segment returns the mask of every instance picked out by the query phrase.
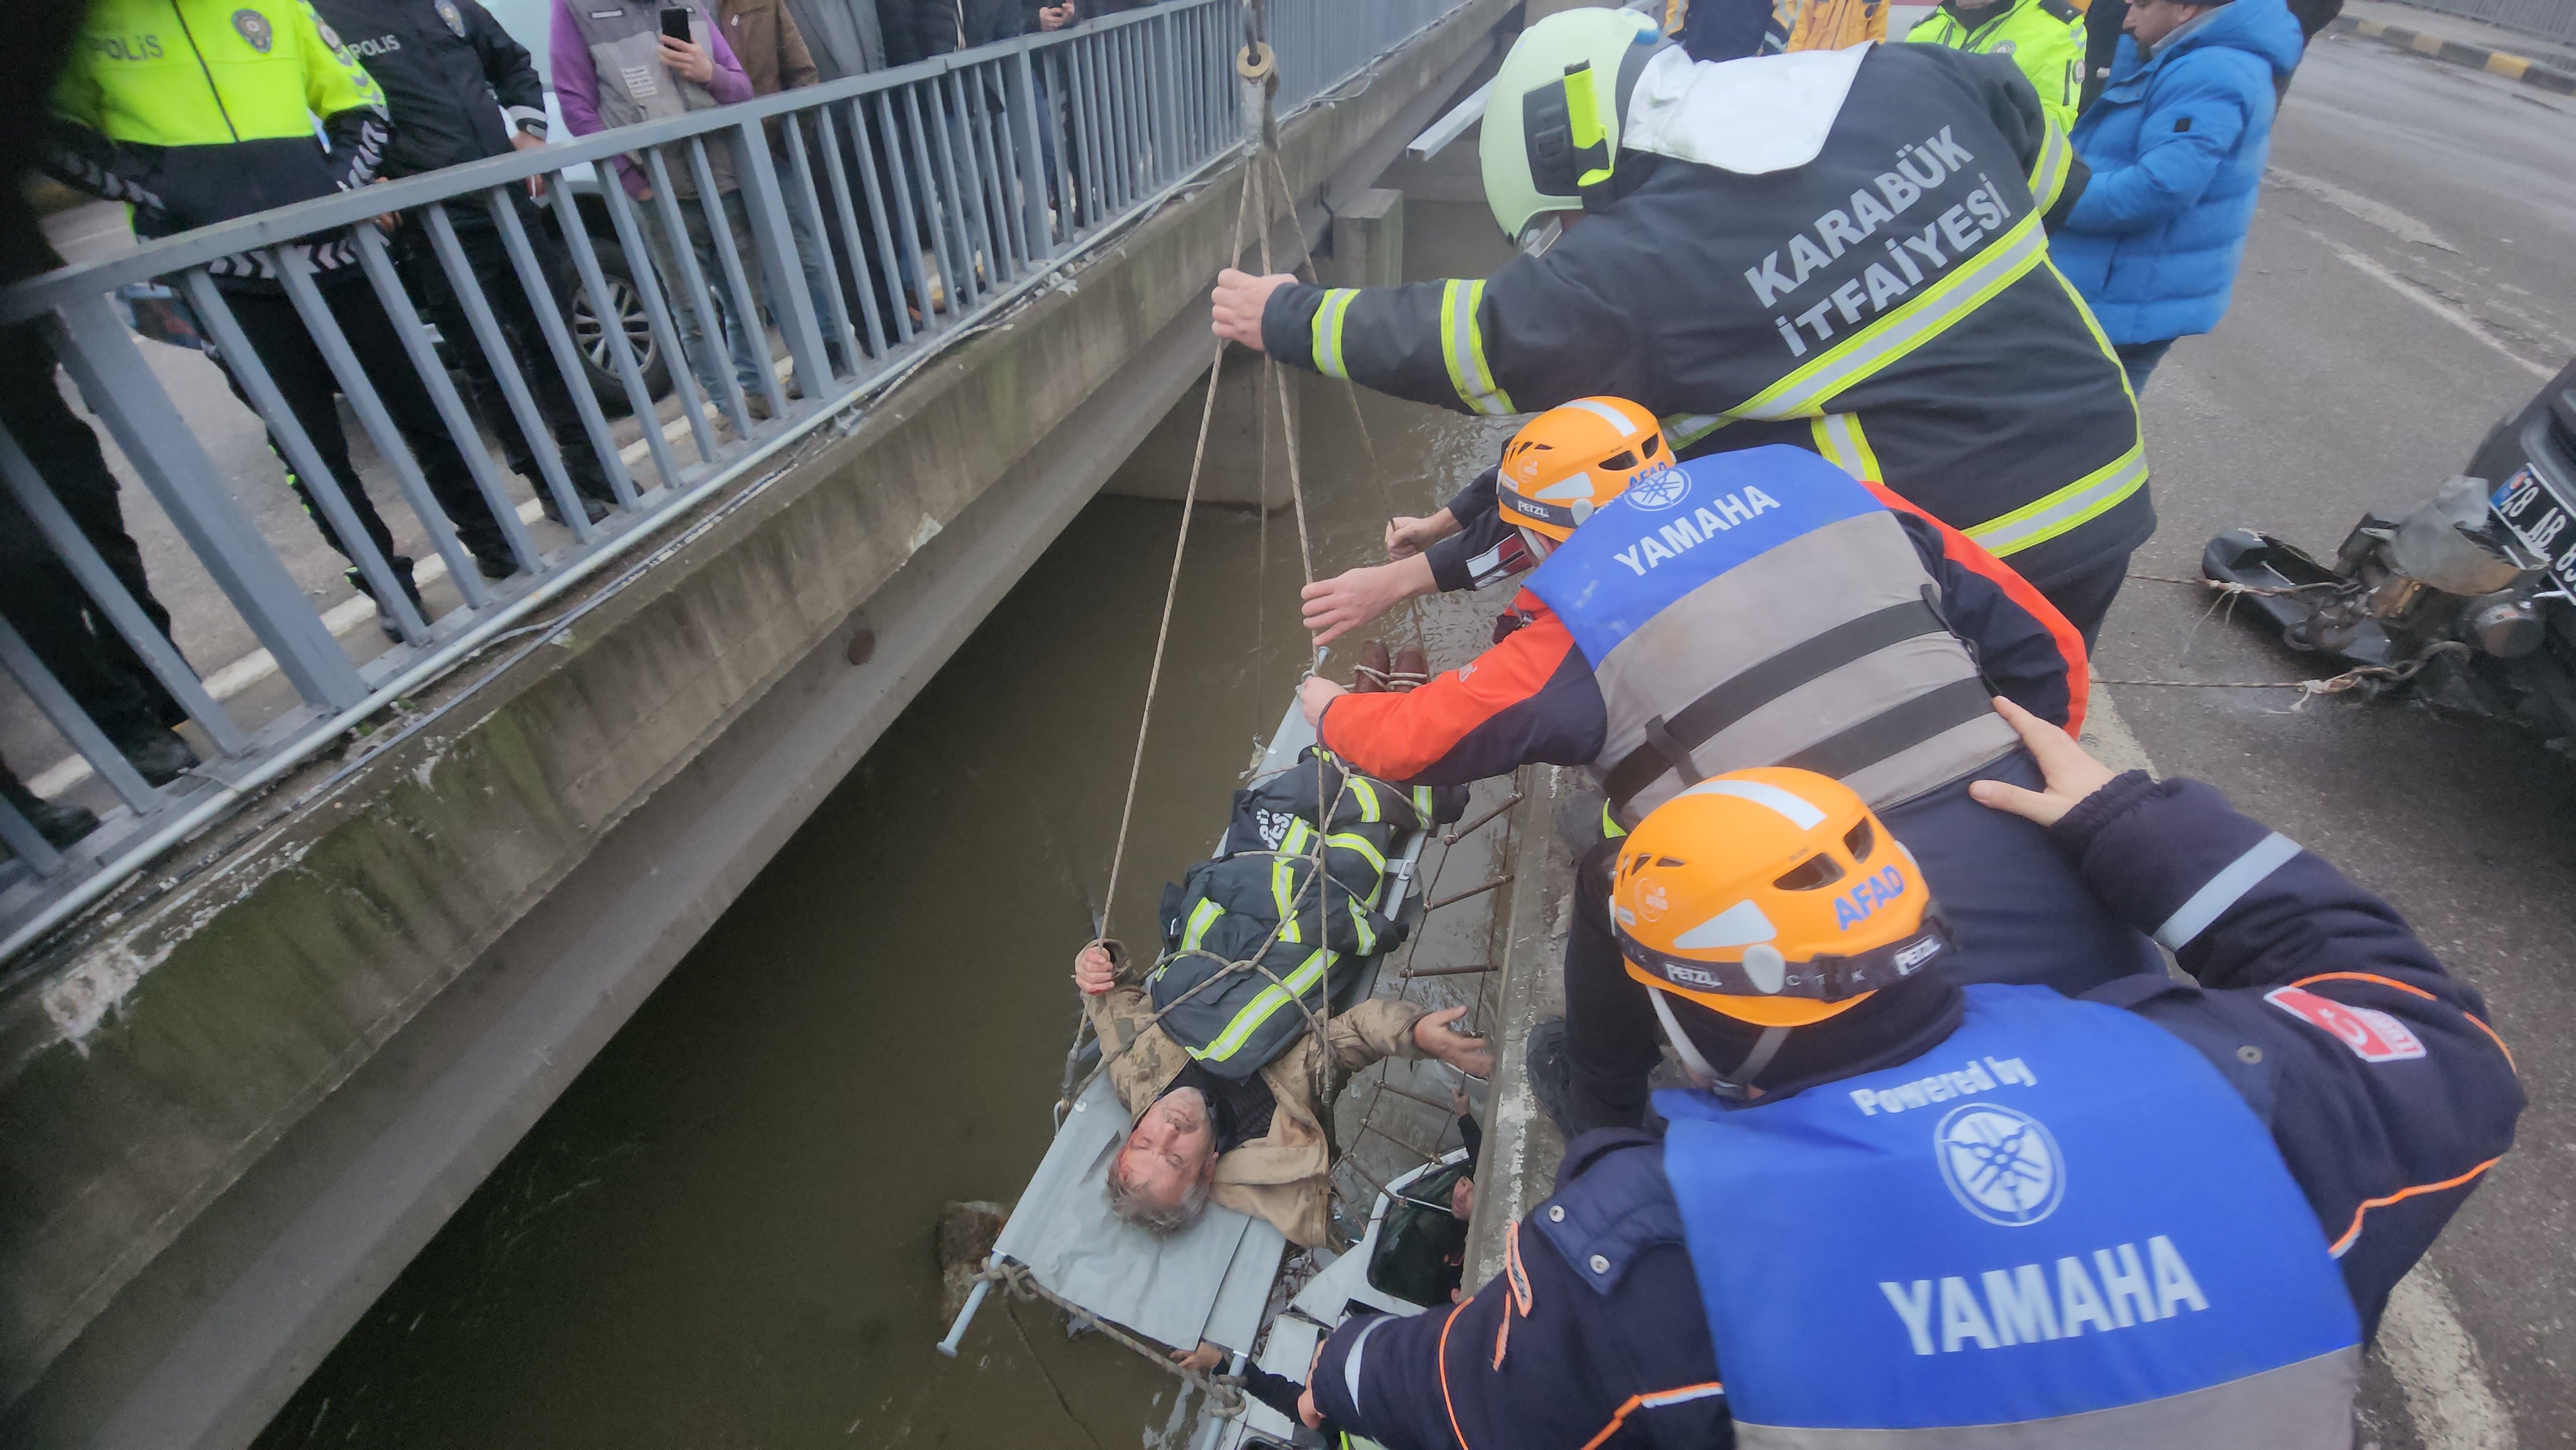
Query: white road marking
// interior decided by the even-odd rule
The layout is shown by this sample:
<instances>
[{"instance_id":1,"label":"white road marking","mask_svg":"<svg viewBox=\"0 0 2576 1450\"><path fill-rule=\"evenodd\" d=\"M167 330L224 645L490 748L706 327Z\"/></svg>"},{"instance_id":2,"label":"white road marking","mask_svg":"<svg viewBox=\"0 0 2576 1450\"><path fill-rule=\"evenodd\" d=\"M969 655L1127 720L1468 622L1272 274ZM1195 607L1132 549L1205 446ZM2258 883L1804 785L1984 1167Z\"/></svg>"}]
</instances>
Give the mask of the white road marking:
<instances>
[{"instance_id":1,"label":"white road marking","mask_svg":"<svg viewBox=\"0 0 2576 1450\"><path fill-rule=\"evenodd\" d=\"M2436 1270L2421 1261L2392 1291L2376 1342L2377 1353L2397 1380L2419 1437L2432 1450L2513 1450L2518 1441L2512 1420L2488 1382L2475 1345L2459 1321L2454 1300Z\"/></svg>"},{"instance_id":2,"label":"white road marking","mask_svg":"<svg viewBox=\"0 0 2576 1450\"><path fill-rule=\"evenodd\" d=\"M2269 180L2323 201L2406 242L2457 254L2459 249L2451 245L2425 223L2389 205L2352 192L2328 182L2273 166L2267 170Z\"/></svg>"},{"instance_id":3,"label":"white road marking","mask_svg":"<svg viewBox=\"0 0 2576 1450\"><path fill-rule=\"evenodd\" d=\"M2351 266L2459 329L2539 379L2553 378L2555 370L2527 359L2493 336L2472 313L2383 267L2379 262L2303 226L2302 230Z\"/></svg>"},{"instance_id":4,"label":"white road marking","mask_svg":"<svg viewBox=\"0 0 2576 1450\"><path fill-rule=\"evenodd\" d=\"M2420 1261L2392 1292L2375 1343L2375 1351L2395 1377L2420 1441L2430 1450L2515 1450L2516 1438L2511 1418L2489 1382L2474 1343L2460 1321L2455 1302L2431 1263ZM2154 764L2095 677L2082 742L2101 762L2117 771L2142 769L2155 774Z\"/></svg>"},{"instance_id":5,"label":"white road marking","mask_svg":"<svg viewBox=\"0 0 2576 1450\"><path fill-rule=\"evenodd\" d=\"M227 664L202 679L209 694L219 702L228 700L279 671L275 660L268 650L258 649ZM51 799L89 779L95 773L87 759L76 753L61 759L24 782L40 798ZM322 621L335 639L375 620L374 599L362 593L340 602L322 614ZM415 565L413 575L416 585L426 587L450 573L444 557L433 554ZM620 450L621 460L631 469L647 455L647 442L640 437ZM532 498L517 505L516 512L523 523L533 524L544 514L540 502ZM688 435L685 416L672 418L662 429L665 440L676 443Z\"/></svg>"}]
</instances>

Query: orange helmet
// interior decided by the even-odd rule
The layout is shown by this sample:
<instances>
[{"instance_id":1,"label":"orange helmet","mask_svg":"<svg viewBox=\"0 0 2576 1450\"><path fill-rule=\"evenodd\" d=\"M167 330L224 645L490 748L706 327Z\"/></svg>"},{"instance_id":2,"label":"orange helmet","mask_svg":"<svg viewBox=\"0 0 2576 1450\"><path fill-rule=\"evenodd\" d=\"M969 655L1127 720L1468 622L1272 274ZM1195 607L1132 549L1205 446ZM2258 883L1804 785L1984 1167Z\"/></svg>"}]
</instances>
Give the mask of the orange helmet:
<instances>
[{"instance_id":1,"label":"orange helmet","mask_svg":"<svg viewBox=\"0 0 2576 1450\"><path fill-rule=\"evenodd\" d=\"M1878 989L1914 975L1953 945L1917 866L1851 789L1828 777L1784 766L1729 771L1681 793L1651 811L1622 844L1613 877L1612 923L1630 974L1650 987L1765 1028L1802 1026L1837 1015Z\"/></svg>"},{"instance_id":2,"label":"orange helmet","mask_svg":"<svg viewBox=\"0 0 2576 1450\"><path fill-rule=\"evenodd\" d=\"M1639 404L1614 397L1587 397L1547 410L1528 421L1504 449L1498 475L1498 505L1504 518L1562 542L1598 508L1621 494L1638 475L1669 465L1672 461L1656 417Z\"/></svg>"}]
</instances>

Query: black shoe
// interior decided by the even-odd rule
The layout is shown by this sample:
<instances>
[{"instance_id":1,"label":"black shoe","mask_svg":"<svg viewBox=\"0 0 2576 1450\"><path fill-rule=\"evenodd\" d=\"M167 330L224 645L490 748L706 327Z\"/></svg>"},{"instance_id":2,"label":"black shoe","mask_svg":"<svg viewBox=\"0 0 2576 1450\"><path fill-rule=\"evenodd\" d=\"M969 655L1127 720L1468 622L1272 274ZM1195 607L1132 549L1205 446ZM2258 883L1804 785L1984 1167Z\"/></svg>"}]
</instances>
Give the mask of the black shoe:
<instances>
[{"instance_id":1,"label":"black shoe","mask_svg":"<svg viewBox=\"0 0 2576 1450\"><path fill-rule=\"evenodd\" d=\"M37 797L14 775L0 768L0 798L18 810L47 842L58 849L68 848L98 826L97 817L87 809L50 802Z\"/></svg>"},{"instance_id":2,"label":"black shoe","mask_svg":"<svg viewBox=\"0 0 2576 1450\"><path fill-rule=\"evenodd\" d=\"M59 850L68 849L96 828L99 820L91 811L79 807L39 801L33 809L22 812L45 840Z\"/></svg>"},{"instance_id":3,"label":"black shoe","mask_svg":"<svg viewBox=\"0 0 2576 1450\"><path fill-rule=\"evenodd\" d=\"M587 493L577 495L580 506L588 523L597 524L605 520L614 510L616 506L612 501ZM548 516L558 523L564 522L560 509L548 498L545 506Z\"/></svg>"},{"instance_id":4,"label":"black shoe","mask_svg":"<svg viewBox=\"0 0 2576 1450\"><path fill-rule=\"evenodd\" d=\"M389 641L397 644L405 642L395 616L384 600L378 598L363 572L353 565L344 571L344 576L357 591L376 600L377 622L380 630ZM425 622L429 616L413 577L413 559L398 555L388 560L400 585Z\"/></svg>"},{"instance_id":5,"label":"black shoe","mask_svg":"<svg viewBox=\"0 0 2576 1450\"><path fill-rule=\"evenodd\" d=\"M496 551L472 550L479 572L488 580L499 580L508 578L520 572L518 563L513 555L504 548Z\"/></svg>"},{"instance_id":6,"label":"black shoe","mask_svg":"<svg viewBox=\"0 0 2576 1450\"><path fill-rule=\"evenodd\" d=\"M169 783L200 761L184 739L174 732L146 720L113 732L111 738L121 753L147 783L156 787Z\"/></svg>"},{"instance_id":7,"label":"black shoe","mask_svg":"<svg viewBox=\"0 0 2576 1450\"><path fill-rule=\"evenodd\" d=\"M1526 1042L1525 1069L1533 1099L1566 1140L1571 1141L1582 1130L1575 1120L1565 1037L1566 1025L1563 1017L1543 1019L1532 1027Z\"/></svg>"}]
</instances>

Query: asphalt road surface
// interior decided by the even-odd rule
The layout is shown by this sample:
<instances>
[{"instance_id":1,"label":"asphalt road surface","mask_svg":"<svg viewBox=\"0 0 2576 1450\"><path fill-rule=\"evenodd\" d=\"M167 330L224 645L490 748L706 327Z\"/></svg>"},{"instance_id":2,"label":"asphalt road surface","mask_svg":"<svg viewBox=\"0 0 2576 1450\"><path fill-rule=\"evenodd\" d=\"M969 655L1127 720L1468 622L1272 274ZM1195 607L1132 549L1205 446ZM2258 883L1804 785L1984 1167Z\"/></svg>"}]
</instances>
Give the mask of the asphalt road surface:
<instances>
[{"instance_id":1,"label":"asphalt road surface","mask_svg":"<svg viewBox=\"0 0 2576 1450\"><path fill-rule=\"evenodd\" d=\"M2526 87L2354 38L2316 44L2280 114L2267 188L2230 313L2217 333L2178 344L2143 399L2160 527L2132 574L2191 579L2207 538L2232 526L2256 526L2329 554L2365 508L2399 512L2463 466L2485 432L2576 351L2576 105ZM2389 897L2455 969L2483 990L2531 1099L2516 1148L2481 1187L2395 1304L2366 1378L2363 1442L2385 1448L2576 1445L2576 961L2576 765L2518 730L2413 704L2300 697L2295 690L2204 686L2321 677L2333 668L2290 653L2250 622L2214 617L2202 590L2133 576L2103 636L2096 668L2108 686L2138 742L2163 771L2199 777Z\"/></svg>"}]
</instances>

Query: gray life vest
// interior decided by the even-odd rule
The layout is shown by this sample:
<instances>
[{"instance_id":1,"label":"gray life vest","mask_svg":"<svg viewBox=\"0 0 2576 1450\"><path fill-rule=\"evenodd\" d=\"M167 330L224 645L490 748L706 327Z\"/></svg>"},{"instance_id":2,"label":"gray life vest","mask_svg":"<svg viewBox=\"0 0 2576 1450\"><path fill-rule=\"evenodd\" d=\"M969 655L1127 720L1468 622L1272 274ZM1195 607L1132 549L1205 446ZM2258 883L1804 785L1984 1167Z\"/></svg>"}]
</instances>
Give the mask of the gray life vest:
<instances>
[{"instance_id":1,"label":"gray life vest","mask_svg":"<svg viewBox=\"0 0 2576 1450\"><path fill-rule=\"evenodd\" d=\"M623 3L619 0L566 0L567 7L589 50L597 76L597 105L603 127L611 129L717 107L721 104L708 88L679 76L661 61L659 15L665 3ZM736 190L734 153L729 139L709 135L704 141L710 173L720 194ZM684 145L671 147L664 156L675 196L696 197L699 190ZM668 0L689 8L691 40L712 54L711 25L705 13L690 0Z\"/></svg>"},{"instance_id":2,"label":"gray life vest","mask_svg":"<svg viewBox=\"0 0 2576 1450\"><path fill-rule=\"evenodd\" d=\"M1616 815L1630 826L1678 791L1727 770L1786 765L1836 777L1878 810L1957 779L2007 754L2018 739L1991 708L1991 689L1941 613L1939 588L1895 514L1845 472L1800 448L1772 446L1710 455L1644 476L1587 521L1532 574L1527 587L1561 618L1594 671L1607 713L1604 747L1594 764Z\"/></svg>"}]
</instances>

